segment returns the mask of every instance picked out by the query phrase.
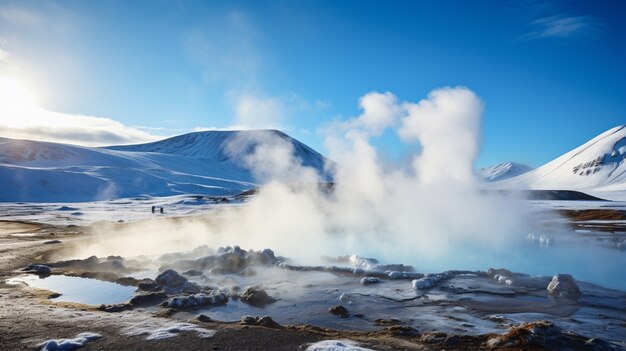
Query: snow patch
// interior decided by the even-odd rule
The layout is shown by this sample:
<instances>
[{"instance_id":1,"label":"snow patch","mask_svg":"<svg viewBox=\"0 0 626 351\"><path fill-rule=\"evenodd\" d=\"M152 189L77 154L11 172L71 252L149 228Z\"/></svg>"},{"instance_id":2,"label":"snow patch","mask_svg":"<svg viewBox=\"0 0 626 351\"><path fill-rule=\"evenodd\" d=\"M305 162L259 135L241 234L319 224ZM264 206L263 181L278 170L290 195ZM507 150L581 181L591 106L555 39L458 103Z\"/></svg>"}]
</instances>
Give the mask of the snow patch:
<instances>
[{"instance_id":1,"label":"snow patch","mask_svg":"<svg viewBox=\"0 0 626 351\"><path fill-rule=\"evenodd\" d=\"M476 171L477 176L483 180L487 182L493 182L515 177L523 174L533 170L533 168L529 166L523 164L512 162L506 162L493 166L482 168Z\"/></svg>"},{"instance_id":2,"label":"snow patch","mask_svg":"<svg viewBox=\"0 0 626 351\"><path fill-rule=\"evenodd\" d=\"M371 349L363 348L358 346L355 342L348 340L325 340L310 345L305 351L374 351Z\"/></svg>"},{"instance_id":3,"label":"snow patch","mask_svg":"<svg viewBox=\"0 0 626 351\"><path fill-rule=\"evenodd\" d=\"M123 330L123 334L131 336L145 336L147 340L158 340L165 339L177 336L182 332L196 332L197 337L202 338L210 338L215 335L216 331L203 328L191 323L183 323L167 324L159 326L156 326L152 323L140 323L130 326Z\"/></svg>"},{"instance_id":4,"label":"snow patch","mask_svg":"<svg viewBox=\"0 0 626 351\"><path fill-rule=\"evenodd\" d=\"M53 339L45 341L37 346L43 351L62 350L75 350L83 346L90 341L96 340L102 337L100 334L89 332L79 333L76 337L69 339Z\"/></svg>"}]
</instances>

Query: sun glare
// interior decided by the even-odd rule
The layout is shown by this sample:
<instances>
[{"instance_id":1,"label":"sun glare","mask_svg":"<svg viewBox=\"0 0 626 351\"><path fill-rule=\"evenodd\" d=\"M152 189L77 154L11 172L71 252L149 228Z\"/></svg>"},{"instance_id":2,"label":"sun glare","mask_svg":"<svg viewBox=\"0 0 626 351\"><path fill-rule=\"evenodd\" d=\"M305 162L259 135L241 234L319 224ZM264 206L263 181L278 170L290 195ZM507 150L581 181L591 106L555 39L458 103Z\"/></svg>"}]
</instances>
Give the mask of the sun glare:
<instances>
[{"instance_id":1,"label":"sun glare","mask_svg":"<svg viewBox=\"0 0 626 351\"><path fill-rule=\"evenodd\" d=\"M9 118L18 113L31 111L38 107L36 98L31 88L26 85L23 81L11 76L0 76L0 101L3 117Z\"/></svg>"}]
</instances>

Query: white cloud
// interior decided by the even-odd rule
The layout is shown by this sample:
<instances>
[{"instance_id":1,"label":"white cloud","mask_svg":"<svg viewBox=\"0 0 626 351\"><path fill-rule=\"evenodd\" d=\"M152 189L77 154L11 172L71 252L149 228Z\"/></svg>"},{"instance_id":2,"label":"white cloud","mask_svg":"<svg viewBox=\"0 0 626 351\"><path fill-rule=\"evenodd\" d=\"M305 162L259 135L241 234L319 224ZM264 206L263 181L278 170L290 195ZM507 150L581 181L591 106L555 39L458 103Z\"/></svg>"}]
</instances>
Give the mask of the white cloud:
<instances>
[{"instance_id":1,"label":"white cloud","mask_svg":"<svg viewBox=\"0 0 626 351\"><path fill-rule=\"evenodd\" d=\"M2 6L0 9L0 19L13 24L23 26L32 26L40 24L42 21L41 17L36 13L28 9L22 7L10 6Z\"/></svg>"},{"instance_id":2,"label":"white cloud","mask_svg":"<svg viewBox=\"0 0 626 351\"><path fill-rule=\"evenodd\" d=\"M318 100L314 102L310 102L295 93L290 93L279 95L269 95L258 92L246 92L239 94L231 94L230 99L232 103L234 112L234 124L226 129L277 129L286 130L290 129L287 124L290 118L297 117L326 109L330 105L326 102Z\"/></svg>"},{"instance_id":3,"label":"white cloud","mask_svg":"<svg viewBox=\"0 0 626 351\"><path fill-rule=\"evenodd\" d=\"M12 61L9 53L0 48L0 103L0 136L9 138L56 142L89 146L101 146L119 144L127 144L153 141L164 138L150 133L160 129L158 128L127 126L120 122L109 118L49 111L39 106L36 97L20 76L24 76L24 71ZM4 8L0 8L0 19L11 14Z\"/></svg>"},{"instance_id":4,"label":"white cloud","mask_svg":"<svg viewBox=\"0 0 626 351\"><path fill-rule=\"evenodd\" d=\"M591 35L597 32L599 25L592 17L586 16L576 16L554 15L534 20L530 25L535 29L523 37L526 39L547 38L564 38L587 35Z\"/></svg>"},{"instance_id":5,"label":"white cloud","mask_svg":"<svg viewBox=\"0 0 626 351\"><path fill-rule=\"evenodd\" d=\"M237 124L246 126L252 128L278 128L285 117L285 107L280 98L274 97L261 97L248 94L244 94L238 98L235 108L235 118Z\"/></svg>"},{"instance_id":6,"label":"white cloud","mask_svg":"<svg viewBox=\"0 0 626 351\"><path fill-rule=\"evenodd\" d=\"M107 118L53 112L41 109L34 111L29 111L27 115L7 115L4 111L0 111L0 136L12 138L65 143L89 146L101 146L119 144L127 144L154 141L163 138L123 124L117 121Z\"/></svg>"},{"instance_id":7,"label":"white cloud","mask_svg":"<svg viewBox=\"0 0 626 351\"><path fill-rule=\"evenodd\" d=\"M9 61L9 56L8 52L0 47L0 63L8 63ZM1 45L1 41L0 43Z\"/></svg>"},{"instance_id":8,"label":"white cloud","mask_svg":"<svg viewBox=\"0 0 626 351\"><path fill-rule=\"evenodd\" d=\"M4 137L58 142L94 146L117 144L123 144L150 141L157 139L158 137L108 118L69 114L50 111L40 107L32 93L21 81L9 75L0 75L0 124L0 135Z\"/></svg>"}]
</instances>

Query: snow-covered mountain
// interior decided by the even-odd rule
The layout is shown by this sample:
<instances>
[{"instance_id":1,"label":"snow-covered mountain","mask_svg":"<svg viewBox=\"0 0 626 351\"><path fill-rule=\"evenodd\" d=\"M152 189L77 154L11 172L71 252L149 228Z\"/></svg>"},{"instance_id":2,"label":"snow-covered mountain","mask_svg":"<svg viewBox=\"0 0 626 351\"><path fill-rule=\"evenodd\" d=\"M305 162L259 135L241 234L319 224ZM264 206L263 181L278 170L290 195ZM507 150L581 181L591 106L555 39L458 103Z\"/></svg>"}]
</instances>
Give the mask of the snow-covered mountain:
<instances>
[{"instance_id":1,"label":"snow-covered mountain","mask_svg":"<svg viewBox=\"0 0 626 351\"><path fill-rule=\"evenodd\" d=\"M601 134L579 147L534 170L519 176L493 183L494 187L505 189L538 189L561 190L606 191L626 190L626 124L611 129Z\"/></svg>"},{"instance_id":2,"label":"snow-covered mountain","mask_svg":"<svg viewBox=\"0 0 626 351\"><path fill-rule=\"evenodd\" d=\"M482 168L476 171L477 176L481 179L487 182L494 182L510 178L515 177L533 170L533 168L529 166L523 164L512 162L507 162L496 165L488 167Z\"/></svg>"},{"instance_id":3,"label":"snow-covered mountain","mask_svg":"<svg viewBox=\"0 0 626 351\"><path fill-rule=\"evenodd\" d=\"M158 153L201 159L209 159L221 162L228 162L240 165L244 162L243 158L253 153L262 144L273 146L283 142L294 148L293 153L300 161L303 166L314 168L318 170L323 170L326 159L313 149L284 133L277 130L249 130L247 131L210 131L190 133L155 142L135 145L111 146L105 148L110 150Z\"/></svg>"},{"instance_id":4,"label":"snow-covered mountain","mask_svg":"<svg viewBox=\"0 0 626 351\"><path fill-rule=\"evenodd\" d=\"M67 202L90 201L146 195L161 196L182 194L231 195L255 187L259 184L250 170L245 167L244 157L253 153L260 144L281 142L292 147L294 156L305 166L312 167L322 174L326 159L314 150L281 132L270 130L252 131L208 131L187 134L147 144L94 148L46 142L0 138L0 197L1 201Z\"/></svg>"}]
</instances>

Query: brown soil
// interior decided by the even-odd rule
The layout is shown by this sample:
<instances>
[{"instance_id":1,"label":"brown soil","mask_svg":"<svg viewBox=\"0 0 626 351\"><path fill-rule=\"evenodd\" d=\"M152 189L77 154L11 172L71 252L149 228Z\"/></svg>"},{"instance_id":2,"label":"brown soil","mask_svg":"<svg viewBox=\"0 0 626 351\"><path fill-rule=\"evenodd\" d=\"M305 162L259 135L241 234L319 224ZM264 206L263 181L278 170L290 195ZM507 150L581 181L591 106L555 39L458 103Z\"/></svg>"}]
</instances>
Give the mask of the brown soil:
<instances>
[{"instance_id":1,"label":"brown soil","mask_svg":"<svg viewBox=\"0 0 626 351\"><path fill-rule=\"evenodd\" d=\"M577 221L604 220L626 220L626 211L622 210L604 209L590 209L586 210L560 210L559 213L570 220Z\"/></svg>"}]
</instances>

